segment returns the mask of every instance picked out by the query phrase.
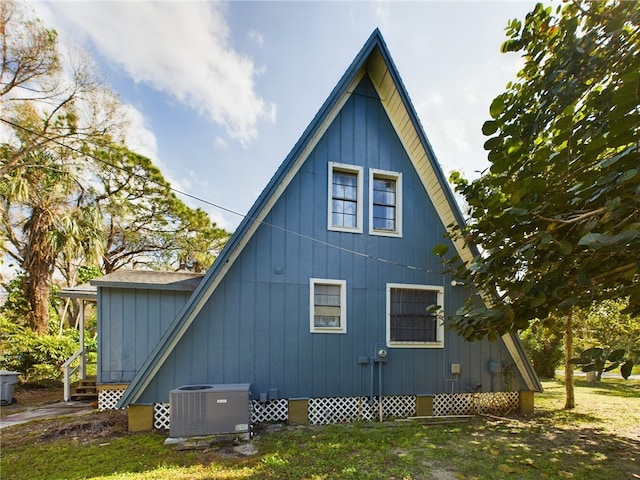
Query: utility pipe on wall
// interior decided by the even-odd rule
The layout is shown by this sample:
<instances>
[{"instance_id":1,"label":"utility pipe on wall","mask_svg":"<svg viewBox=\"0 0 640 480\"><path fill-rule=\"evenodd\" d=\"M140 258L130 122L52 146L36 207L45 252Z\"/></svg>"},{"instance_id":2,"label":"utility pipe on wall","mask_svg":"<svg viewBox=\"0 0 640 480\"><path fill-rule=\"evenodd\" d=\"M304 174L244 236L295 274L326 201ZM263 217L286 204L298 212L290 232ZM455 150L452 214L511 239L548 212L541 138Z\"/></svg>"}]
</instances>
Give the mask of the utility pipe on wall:
<instances>
[{"instance_id":1,"label":"utility pipe on wall","mask_svg":"<svg viewBox=\"0 0 640 480\"><path fill-rule=\"evenodd\" d=\"M370 396L369 401L370 405L374 405L374 374L375 364L374 359L375 358L371 357L370 362Z\"/></svg>"},{"instance_id":2,"label":"utility pipe on wall","mask_svg":"<svg viewBox=\"0 0 640 480\"><path fill-rule=\"evenodd\" d=\"M383 402L382 381L382 362L378 362L379 386L379 421L382 422L383 420Z\"/></svg>"}]
</instances>

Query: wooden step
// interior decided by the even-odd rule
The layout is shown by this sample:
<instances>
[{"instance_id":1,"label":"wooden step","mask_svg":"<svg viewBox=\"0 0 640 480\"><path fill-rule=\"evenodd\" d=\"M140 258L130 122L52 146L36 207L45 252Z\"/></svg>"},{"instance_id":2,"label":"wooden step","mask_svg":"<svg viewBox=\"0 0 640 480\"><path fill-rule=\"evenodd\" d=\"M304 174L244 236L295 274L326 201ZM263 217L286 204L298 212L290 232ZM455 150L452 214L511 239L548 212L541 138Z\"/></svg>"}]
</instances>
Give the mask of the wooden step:
<instances>
[{"instance_id":1,"label":"wooden step","mask_svg":"<svg viewBox=\"0 0 640 480\"><path fill-rule=\"evenodd\" d=\"M88 401L93 402L98 400L98 394L96 384L96 377L90 377L84 380L80 380L76 385L71 394L70 399L76 401Z\"/></svg>"},{"instance_id":2,"label":"wooden step","mask_svg":"<svg viewBox=\"0 0 640 480\"><path fill-rule=\"evenodd\" d=\"M93 394L97 395L97 388L95 387L78 387L74 389L75 393L84 393Z\"/></svg>"},{"instance_id":3,"label":"wooden step","mask_svg":"<svg viewBox=\"0 0 640 480\"><path fill-rule=\"evenodd\" d=\"M97 407L98 401L98 395L96 394L78 394L72 393L69 400L74 401L83 402L94 403Z\"/></svg>"}]
</instances>

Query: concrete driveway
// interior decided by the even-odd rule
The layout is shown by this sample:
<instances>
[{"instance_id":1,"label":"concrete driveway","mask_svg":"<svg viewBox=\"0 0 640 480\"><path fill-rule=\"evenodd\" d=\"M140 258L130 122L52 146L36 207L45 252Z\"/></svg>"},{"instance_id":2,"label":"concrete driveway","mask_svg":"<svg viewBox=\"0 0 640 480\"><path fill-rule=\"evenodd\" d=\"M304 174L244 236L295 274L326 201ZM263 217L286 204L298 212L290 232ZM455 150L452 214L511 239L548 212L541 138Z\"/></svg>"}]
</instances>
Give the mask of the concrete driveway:
<instances>
[{"instance_id":1,"label":"concrete driveway","mask_svg":"<svg viewBox=\"0 0 640 480\"><path fill-rule=\"evenodd\" d=\"M62 402L46 405L31 408L27 410L0 418L0 429L10 426L28 422L34 420L60 416L81 415L89 413L96 409L88 403L84 402L71 402Z\"/></svg>"}]
</instances>

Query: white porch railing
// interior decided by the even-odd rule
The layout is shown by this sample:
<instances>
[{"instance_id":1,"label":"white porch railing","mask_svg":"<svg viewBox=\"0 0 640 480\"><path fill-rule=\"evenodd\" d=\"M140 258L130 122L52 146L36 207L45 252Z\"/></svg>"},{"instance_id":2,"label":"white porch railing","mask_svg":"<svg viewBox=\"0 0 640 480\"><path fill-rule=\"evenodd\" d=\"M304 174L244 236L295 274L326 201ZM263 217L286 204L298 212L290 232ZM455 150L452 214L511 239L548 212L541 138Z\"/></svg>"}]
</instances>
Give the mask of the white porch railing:
<instances>
[{"instance_id":1,"label":"white porch railing","mask_svg":"<svg viewBox=\"0 0 640 480\"><path fill-rule=\"evenodd\" d=\"M71 381L73 376L78 372L80 372L80 380L85 380L87 377L87 365L91 364L95 364L95 362L87 362L87 355L90 351L84 348L81 348L72 355L62 366L64 377L64 402L69 401L71 397ZM75 366L73 365L79 357L79 360Z\"/></svg>"}]
</instances>

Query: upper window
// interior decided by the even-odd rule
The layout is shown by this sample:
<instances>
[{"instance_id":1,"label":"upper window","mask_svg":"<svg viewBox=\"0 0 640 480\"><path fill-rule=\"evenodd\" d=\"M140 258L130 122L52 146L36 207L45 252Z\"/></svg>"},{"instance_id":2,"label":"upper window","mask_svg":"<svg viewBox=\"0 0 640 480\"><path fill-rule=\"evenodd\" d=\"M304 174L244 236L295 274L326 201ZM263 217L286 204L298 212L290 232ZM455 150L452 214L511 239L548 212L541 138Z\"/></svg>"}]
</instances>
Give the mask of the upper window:
<instances>
[{"instance_id":1,"label":"upper window","mask_svg":"<svg viewBox=\"0 0 640 480\"><path fill-rule=\"evenodd\" d=\"M316 279L312 278L310 281L310 329L311 333L346 333L346 281L342 280L336 280Z\"/></svg>"},{"instance_id":2,"label":"upper window","mask_svg":"<svg viewBox=\"0 0 640 480\"><path fill-rule=\"evenodd\" d=\"M354 166L333 163L329 163L329 183L328 228L332 230L353 232L358 233L362 233L362 219L363 215L362 194L363 187L362 168Z\"/></svg>"},{"instance_id":3,"label":"upper window","mask_svg":"<svg viewBox=\"0 0 640 480\"><path fill-rule=\"evenodd\" d=\"M375 235L402 236L402 177L400 173L371 169L370 172L370 197L369 220L369 233Z\"/></svg>"},{"instance_id":4,"label":"upper window","mask_svg":"<svg viewBox=\"0 0 640 480\"><path fill-rule=\"evenodd\" d=\"M443 305L443 287L430 286L395 284L387 284L387 345L395 347L444 347L444 326L441 316Z\"/></svg>"}]
</instances>

